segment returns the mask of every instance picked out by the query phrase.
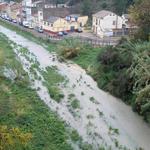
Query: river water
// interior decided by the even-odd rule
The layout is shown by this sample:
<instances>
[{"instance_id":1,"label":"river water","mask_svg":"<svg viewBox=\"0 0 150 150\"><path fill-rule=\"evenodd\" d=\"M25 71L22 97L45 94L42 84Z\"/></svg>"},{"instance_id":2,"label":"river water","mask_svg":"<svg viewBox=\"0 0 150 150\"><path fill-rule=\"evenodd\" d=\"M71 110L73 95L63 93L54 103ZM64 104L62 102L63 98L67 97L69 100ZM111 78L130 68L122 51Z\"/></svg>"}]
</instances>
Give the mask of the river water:
<instances>
[{"instance_id":1,"label":"river water","mask_svg":"<svg viewBox=\"0 0 150 150\"><path fill-rule=\"evenodd\" d=\"M95 150L98 150L99 145L103 145L107 148L111 147L114 150L123 149L124 145L127 149L133 150L140 147L146 150L150 150L150 128L142 119L142 118L132 111L130 107L125 104L120 100L103 91L98 88L96 83L82 68L75 64L69 62L65 63L59 62L55 53L50 53L43 47L27 39L4 27L0 26L0 32L4 34L12 41L19 45L28 49L28 51L34 55L36 60L39 62L41 68L45 68L49 66L56 66L59 73L63 75L68 81L66 86L61 85L61 89L65 95L65 97L61 103L58 103L51 99L47 89L43 84L42 81L35 80L32 87L36 88L40 87L40 90L36 90L41 99L49 106L51 110L56 111L61 118L69 125L73 128L77 130L79 134L83 139L85 141L93 145ZM76 98L80 104L80 109L74 110L73 114L69 111L68 104L68 98L69 94L74 94ZM28 67L31 64L28 62L20 55L17 49L16 53L20 59L25 70L31 77L31 73ZM38 72L41 77L42 75Z\"/></svg>"}]
</instances>

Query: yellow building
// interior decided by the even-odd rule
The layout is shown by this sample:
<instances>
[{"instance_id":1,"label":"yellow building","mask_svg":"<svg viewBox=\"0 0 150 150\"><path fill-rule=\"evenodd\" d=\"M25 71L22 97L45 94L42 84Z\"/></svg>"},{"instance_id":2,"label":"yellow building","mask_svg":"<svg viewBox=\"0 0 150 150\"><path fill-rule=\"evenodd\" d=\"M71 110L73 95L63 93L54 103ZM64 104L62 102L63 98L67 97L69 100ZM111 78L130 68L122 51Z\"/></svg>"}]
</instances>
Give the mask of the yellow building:
<instances>
[{"instance_id":1,"label":"yellow building","mask_svg":"<svg viewBox=\"0 0 150 150\"><path fill-rule=\"evenodd\" d=\"M44 30L52 33L56 33L60 31L68 31L69 29L68 23L65 19L57 17L55 17L51 16L50 18L45 21L43 21L43 28Z\"/></svg>"},{"instance_id":2,"label":"yellow building","mask_svg":"<svg viewBox=\"0 0 150 150\"><path fill-rule=\"evenodd\" d=\"M42 26L44 30L54 34L59 32L62 31L74 31L78 29L79 28L83 28L87 22L88 20L88 16L76 16L78 17L74 16L70 15L71 16L68 16L65 18L56 17L52 16L47 19L43 21L43 25Z\"/></svg>"}]
</instances>

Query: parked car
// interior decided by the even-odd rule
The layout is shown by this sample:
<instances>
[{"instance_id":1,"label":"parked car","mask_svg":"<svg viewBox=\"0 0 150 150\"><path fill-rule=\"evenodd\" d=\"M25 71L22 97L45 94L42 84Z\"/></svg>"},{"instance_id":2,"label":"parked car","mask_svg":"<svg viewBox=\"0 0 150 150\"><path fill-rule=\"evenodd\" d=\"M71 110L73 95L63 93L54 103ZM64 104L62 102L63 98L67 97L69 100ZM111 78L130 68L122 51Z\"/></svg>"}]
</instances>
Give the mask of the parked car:
<instances>
[{"instance_id":1,"label":"parked car","mask_svg":"<svg viewBox=\"0 0 150 150\"><path fill-rule=\"evenodd\" d=\"M82 28L78 28L77 31L78 33L82 33L83 32Z\"/></svg>"},{"instance_id":2,"label":"parked car","mask_svg":"<svg viewBox=\"0 0 150 150\"><path fill-rule=\"evenodd\" d=\"M27 21L23 21L23 23L22 23L25 28L29 28L29 22Z\"/></svg>"},{"instance_id":3,"label":"parked car","mask_svg":"<svg viewBox=\"0 0 150 150\"><path fill-rule=\"evenodd\" d=\"M58 35L59 36L63 36L64 35L63 32L58 32L57 36Z\"/></svg>"},{"instance_id":4,"label":"parked car","mask_svg":"<svg viewBox=\"0 0 150 150\"><path fill-rule=\"evenodd\" d=\"M38 32L41 33L45 32L44 31L42 27L40 27L36 26L34 29Z\"/></svg>"},{"instance_id":5,"label":"parked car","mask_svg":"<svg viewBox=\"0 0 150 150\"><path fill-rule=\"evenodd\" d=\"M17 20L15 19L12 20L13 23L17 23Z\"/></svg>"},{"instance_id":6,"label":"parked car","mask_svg":"<svg viewBox=\"0 0 150 150\"><path fill-rule=\"evenodd\" d=\"M7 16L4 18L8 21L9 21L13 20L8 16Z\"/></svg>"},{"instance_id":7,"label":"parked car","mask_svg":"<svg viewBox=\"0 0 150 150\"><path fill-rule=\"evenodd\" d=\"M30 23L28 28L30 29L34 29L32 23L31 25Z\"/></svg>"},{"instance_id":8,"label":"parked car","mask_svg":"<svg viewBox=\"0 0 150 150\"><path fill-rule=\"evenodd\" d=\"M39 33L43 33L44 31L40 26L38 30Z\"/></svg>"},{"instance_id":9,"label":"parked car","mask_svg":"<svg viewBox=\"0 0 150 150\"><path fill-rule=\"evenodd\" d=\"M67 31L63 31L63 35L68 35L68 32Z\"/></svg>"},{"instance_id":10,"label":"parked car","mask_svg":"<svg viewBox=\"0 0 150 150\"><path fill-rule=\"evenodd\" d=\"M3 19L6 19L7 15L6 13L2 13L1 16Z\"/></svg>"}]
</instances>

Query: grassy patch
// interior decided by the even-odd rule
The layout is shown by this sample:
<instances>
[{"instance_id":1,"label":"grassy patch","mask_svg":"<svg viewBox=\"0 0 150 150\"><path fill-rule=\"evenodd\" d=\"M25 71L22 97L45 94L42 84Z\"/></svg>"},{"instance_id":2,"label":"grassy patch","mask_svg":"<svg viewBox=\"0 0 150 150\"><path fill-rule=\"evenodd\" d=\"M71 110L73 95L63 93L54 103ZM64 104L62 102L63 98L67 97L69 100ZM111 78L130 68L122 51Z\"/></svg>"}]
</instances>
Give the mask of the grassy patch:
<instances>
[{"instance_id":1,"label":"grassy patch","mask_svg":"<svg viewBox=\"0 0 150 150\"><path fill-rule=\"evenodd\" d=\"M47 48L50 52L55 51L56 47L56 46L55 44L50 42L50 40L45 40L39 37L35 37L35 36L32 32L28 32L23 29L22 27L18 27L10 24L11 23L5 22L7 21L0 20L0 25L1 25L8 28L9 29L14 31L18 34L21 35L26 38L34 42L35 42L40 45L44 45L46 46L46 50Z\"/></svg>"},{"instance_id":2,"label":"grassy patch","mask_svg":"<svg viewBox=\"0 0 150 150\"><path fill-rule=\"evenodd\" d=\"M95 69L97 55L98 55L101 50L100 48L93 48L89 45L90 46L86 46L84 51L81 51L79 55L77 55L79 56L72 59L72 60L86 70L89 71L94 67Z\"/></svg>"},{"instance_id":3,"label":"grassy patch","mask_svg":"<svg viewBox=\"0 0 150 150\"><path fill-rule=\"evenodd\" d=\"M96 104L100 104L99 103L94 97L90 97L89 100L94 103Z\"/></svg>"},{"instance_id":4,"label":"grassy patch","mask_svg":"<svg viewBox=\"0 0 150 150\"><path fill-rule=\"evenodd\" d=\"M73 130L70 135L70 136L73 142L74 141L75 142L80 141L83 139L81 138L76 130Z\"/></svg>"},{"instance_id":5,"label":"grassy patch","mask_svg":"<svg viewBox=\"0 0 150 150\"><path fill-rule=\"evenodd\" d=\"M75 94L72 93L68 95L68 99L71 99L75 97Z\"/></svg>"},{"instance_id":6,"label":"grassy patch","mask_svg":"<svg viewBox=\"0 0 150 150\"><path fill-rule=\"evenodd\" d=\"M70 103L69 106L70 107L73 109L79 109L80 107L80 103L78 99L76 99L75 94L72 93L68 95L68 102Z\"/></svg>"},{"instance_id":7,"label":"grassy patch","mask_svg":"<svg viewBox=\"0 0 150 150\"><path fill-rule=\"evenodd\" d=\"M64 94L62 92L59 87L59 83L60 84L65 81L64 77L59 74L55 68L51 68L49 67L46 69L47 70L42 73L45 80L45 83L44 83L48 89L49 91L49 93L51 97L52 98L58 102L60 102L63 97L64 99Z\"/></svg>"},{"instance_id":8,"label":"grassy patch","mask_svg":"<svg viewBox=\"0 0 150 150\"><path fill-rule=\"evenodd\" d=\"M41 150L72 150L71 146L67 142L69 136L66 130L64 122L59 119L57 115L50 111L48 107L42 102L36 93L36 91L31 89L29 82L28 77L22 68L11 48L7 38L0 34L0 47L1 47L0 51L2 51L5 59L1 62L0 69L2 73L2 71L4 66L16 72L19 72L19 78L18 76L12 81L5 77L1 72L0 79L0 125L5 125L10 128L17 127L24 132L28 132L32 134L32 138L26 146L26 150L34 150L32 149ZM23 149L18 149L21 150Z\"/></svg>"},{"instance_id":9,"label":"grassy patch","mask_svg":"<svg viewBox=\"0 0 150 150\"><path fill-rule=\"evenodd\" d=\"M71 106L73 109L79 109L80 107L80 105L79 100L75 99L73 101L72 99Z\"/></svg>"},{"instance_id":10,"label":"grassy patch","mask_svg":"<svg viewBox=\"0 0 150 150\"><path fill-rule=\"evenodd\" d=\"M114 134L119 135L119 129L113 128L110 126L109 129L109 134Z\"/></svg>"}]
</instances>

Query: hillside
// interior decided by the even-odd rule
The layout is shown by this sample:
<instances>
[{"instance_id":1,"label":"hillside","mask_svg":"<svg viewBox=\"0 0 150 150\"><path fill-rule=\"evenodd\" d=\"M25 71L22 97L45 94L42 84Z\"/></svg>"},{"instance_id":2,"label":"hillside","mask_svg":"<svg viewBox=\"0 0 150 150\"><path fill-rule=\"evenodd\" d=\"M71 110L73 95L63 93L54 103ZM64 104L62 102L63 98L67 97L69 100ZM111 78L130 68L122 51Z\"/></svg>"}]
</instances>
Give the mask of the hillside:
<instances>
[{"instance_id":1,"label":"hillside","mask_svg":"<svg viewBox=\"0 0 150 150\"><path fill-rule=\"evenodd\" d=\"M59 4L66 3L67 5L74 6L76 8L77 12L78 13L82 13L82 14L91 16L91 14L92 14L103 9L110 10L117 13L117 14L121 15L122 13L126 13L128 8L132 3L133 5L134 0L118 0L120 1L116 0L45 0L45 1L43 0L43 2L55 4ZM13 0L17 2L21 2L21 0ZM5 0L8 1L10 0Z\"/></svg>"}]
</instances>

